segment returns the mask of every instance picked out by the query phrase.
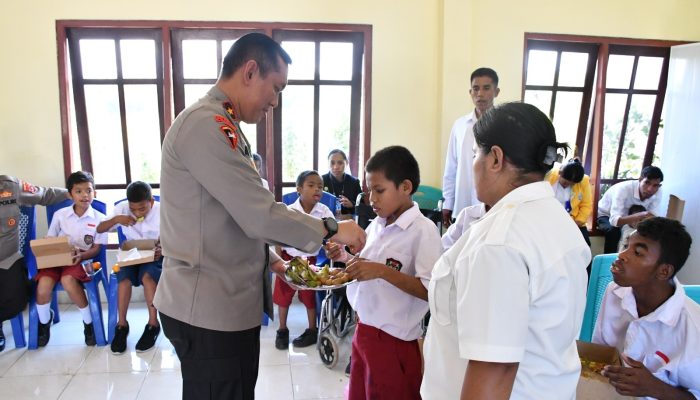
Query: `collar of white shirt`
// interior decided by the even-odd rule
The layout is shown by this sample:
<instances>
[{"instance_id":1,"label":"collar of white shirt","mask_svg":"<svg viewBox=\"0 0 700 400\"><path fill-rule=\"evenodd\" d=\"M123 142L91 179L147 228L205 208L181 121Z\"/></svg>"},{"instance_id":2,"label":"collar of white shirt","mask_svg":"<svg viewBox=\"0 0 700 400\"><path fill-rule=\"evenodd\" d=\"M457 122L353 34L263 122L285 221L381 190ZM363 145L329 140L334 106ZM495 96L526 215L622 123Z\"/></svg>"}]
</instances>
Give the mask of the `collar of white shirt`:
<instances>
[{"instance_id":1,"label":"collar of white shirt","mask_svg":"<svg viewBox=\"0 0 700 400\"><path fill-rule=\"evenodd\" d=\"M74 216L78 219L84 218L86 217L95 218L94 210L91 205L81 217L76 214L73 206L70 207L71 210L68 216Z\"/></svg>"},{"instance_id":2,"label":"collar of white shirt","mask_svg":"<svg viewBox=\"0 0 700 400\"><path fill-rule=\"evenodd\" d=\"M407 229L413 222L413 221L422 216L417 203L413 201L413 206L401 214L391 226L396 226L402 230ZM376 219L378 224L383 228L387 228L386 225L386 218L377 217Z\"/></svg>"},{"instance_id":3,"label":"collar of white shirt","mask_svg":"<svg viewBox=\"0 0 700 400\"><path fill-rule=\"evenodd\" d=\"M314 206L314 207L308 215L317 216L324 216L323 207L327 207L325 205L320 202L317 202ZM302 206L300 200L300 196L295 202L288 206L288 208L289 208L305 213L305 211Z\"/></svg>"},{"instance_id":4,"label":"collar of white shirt","mask_svg":"<svg viewBox=\"0 0 700 400\"><path fill-rule=\"evenodd\" d=\"M552 187L548 182L543 181L541 182L535 182L518 187L507 194L496 203L492 209L496 211L502 208L509 208L522 203L539 200L544 198L553 197L554 193Z\"/></svg>"},{"instance_id":5,"label":"collar of white shirt","mask_svg":"<svg viewBox=\"0 0 700 400\"><path fill-rule=\"evenodd\" d=\"M642 319L649 322L654 322L658 321L672 327L676 325L678 321L685 304L685 292L678 280L674 276L673 282L676 288L673 295L653 312L641 318ZM618 287L613 289L613 293L621 299L621 307L636 319L639 318L637 311L636 301L631 287Z\"/></svg>"},{"instance_id":6,"label":"collar of white shirt","mask_svg":"<svg viewBox=\"0 0 700 400\"><path fill-rule=\"evenodd\" d=\"M641 201L639 186L639 181L637 180L633 186L633 194L634 198Z\"/></svg>"}]
</instances>

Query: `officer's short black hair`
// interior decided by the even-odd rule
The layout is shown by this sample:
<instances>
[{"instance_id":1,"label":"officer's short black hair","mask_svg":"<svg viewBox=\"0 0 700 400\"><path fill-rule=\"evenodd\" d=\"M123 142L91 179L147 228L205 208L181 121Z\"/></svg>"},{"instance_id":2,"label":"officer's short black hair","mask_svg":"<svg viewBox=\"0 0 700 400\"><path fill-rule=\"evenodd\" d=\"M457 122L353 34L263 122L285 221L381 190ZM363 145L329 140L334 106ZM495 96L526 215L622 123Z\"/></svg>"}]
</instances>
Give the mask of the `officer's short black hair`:
<instances>
[{"instance_id":1,"label":"officer's short black hair","mask_svg":"<svg viewBox=\"0 0 700 400\"><path fill-rule=\"evenodd\" d=\"M229 50L224 58L220 75L221 78L228 78L233 75L236 71L248 61L253 59L258 65L260 75L264 78L270 70L279 71L278 56L287 64L291 64L292 60L288 53L275 41L267 35L260 33L249 33L236 40Z\"/></svg>"},{"instance_id":2,"label":"officer's short black hair","mask_svg":"<svg viewBox=\"0 0 700 400\"><path fill-rule=\"evenodd\" d=\"M308 170L301 172L298 176L296 180L296 186L299 187L303 187L304 184L307 178L314 175L320 177L320 175L317 171L313 170Z\"/></svg>"},{"instance_id":3,"label":"officer's short black hair","mask_svg":"<svg viewBox=\"0 0 700 400\"><path fill-rule=\"evenodd\" d=\"M127 186L126 190L127 200L131 203L136 203L152 199L152 188L148 183L140 181L133 181Z\"/></svg>"},{"instance_id":4,"label":"officer's short black hair","mask_svg":"<svg viewBox=\"0 0 700 400\"><path fill-rule=\"evenodd\" d=\"M499 82L499 78L495 70L486 67L482 67L473 71L470 78L470 86L472 81L478 77L487 77L491 79L493 83L494 87L498 87Z\"/></svg>"},{"instance_id":5,"label":"officer's short black hair","mask_svg":"<svg viewBox=\"0 0 700 400\"><path fill-rule=\"evenodd\" d=\"M640 180L646 178L649 180L657 180L657 179L662 182L663 180L663 173L661 169L655 166L650 165L643 168L641 173Z\"/></svg>"},{"instance_id":6,"label":"officer's short black hair","mask_svg":"<svg viewBox=\"0 0 700 400\"><path fill-rule=\"evenodd\" d=\"M637 227L636 233L645 238L659 243L660 247L660 254L657 263L660 264L667 263L674 267L674 276L680 271L688 258L692 240L684 225L675 220L661 217L654 217L640 222Z\"/></svg>"},{"instance_id":7,"label":"officer's short black hair","mask_svg":"<svg viewBox=\"0 0 700 400\"><path fill-rule=\"evenodd\" d=\"M386 178L394 183L397 188L405 180L409 180L412 184L412 189L411 194L415 193L420 183L420 175L418 163L415 158L407 148L400 146L390 146L376 152L367 162L365 167L365 171L370 173L377 172L383 172Z\"/></svg>"},{"instance_id":8,"label":"officer's short black hair","mask_svg":"<svg viewBox=\"0 0 700 400\"><path fill-rule=\"evenodd\" d=\"M77 171L69 175L66 182L66 186L69 192L73 190L71 189L77 184L87 182L91 183L94 190L94 179L91 173L83 171Z\"/></svg>"}]
</instances>

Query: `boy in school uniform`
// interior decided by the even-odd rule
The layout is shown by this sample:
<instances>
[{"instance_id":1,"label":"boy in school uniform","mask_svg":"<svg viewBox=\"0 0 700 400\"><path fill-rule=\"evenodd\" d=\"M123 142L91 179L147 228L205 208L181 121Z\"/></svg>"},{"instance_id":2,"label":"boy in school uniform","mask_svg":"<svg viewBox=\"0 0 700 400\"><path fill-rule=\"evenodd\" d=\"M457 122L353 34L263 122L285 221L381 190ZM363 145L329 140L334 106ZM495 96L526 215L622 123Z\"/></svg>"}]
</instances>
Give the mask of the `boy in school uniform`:
<instances>
[{"instance_id":1,"label":"boy in school uniform","mask_svg":"<svg viewBox=\"0 0 700 400\"><path fill-rule=\"evenodd\" d=\"M296 181L296 189L299 195L296 201L287 207L318 218L334 218L332 211L325 205L320 202L323 191L323 182L317 171L310 170L301 172ZM275 286L273 294L273 302L278 306L280 326L276 334L275 347L280 350L288 349L289 343L289 331L286 324L289 308L296 290L288 285L282 278L278 277L275 281ZM302 290L299 294L299 298L306 308L309 327L298 337L293 340L293 346L298 347L307 347L317 342L316 309L316 291ZM296 256L306 258L310 265L316 264L317 253L309 254L291 247L281 247L281 258L287 262Z\"/></svg>"},{"instance_id":2,"label":"boy in school uniform","mask_svg":"<svg viewBox=\"0 0 700 400\"><path fill-rule=\"evenodd\" d=\"M68 236L71 245L75 247L75 252L72 265L41 269L34 278L37 282L36 297L38 315L39 319L38 346L45 346L50 338L50 328L53 317L50 305L55 284L60 281L66 292L79 309L83 320L85 341L87 346L94 346L96 342L92 318L82 283L90 280L80 263L84 260L90 260L98 255L102 244L107 244L107 237L96 232L97 225L104 219L105 215L91 207L95 194L93 176L88 172L78 171L71 174L67 180L67 188L74 203L71 207L65 207L55 212L46 237Z\"/></svg>"},{"instance_id":3,"label":"boy in school uniform","mask_svg":"<svg viewBox=\"0 0 700 400\"><path fill-rule=\"evenodd\" d=\"M628 245L611 267L614 282L610 283L604 296L593 333L593 342L615 347L621 352L625 366L606 366L603 372L618 393L627 396L680 400L700 398L700 306L690 299L675 276L687 259L692 240L682 223L659 216L640 222L636 230L629 238Z\"/></svg>"},{"instance_id":4,"label":"boy in school uniform","mask_svg":"<svg viewBox=\"0 0 700 400\"><path fill-rule=\"evenodd\" d=\"M118 285L118 320L111 346L112 354L121 354L125 352L129 326L126 316L132 292L132 286L138 287L143 284L145 297L148 309L149 319L142 335L135 347L137 352L143 352L152 349L160 332L160 325L157 318L157 311L153 305L153 299L162 270L161 248L159 243L160 233L160 203L153 198L151 186L147 183L135 180L126 187L127 201L117 204L109 218L101 222L96 229L98 233L116 230L119 224L122 228L122 232L127 240L151 239L156 240L155 255L153 262L135 265L122 268L117 272Z\"/></svg>"},{"instance_id":5,"label":"boy in school uniform","mask_svg":"<svg viewBox=\"0 0 700 400\"><path fill-rule=\"evenodd\" d=\"M417 204L411 199L420 182L418 162L406 148L399 146L390 146L379 151L369 159L365 168L367 185L370 191L370 203L377 216L367 228L367 242L359 257L352 258L337 245L332 243L327 246L330 258L347 263L347 272L360 282L347 286L347 297L353 309L357 311L359 320L352 343L349 399L419 399L422 376L421 357L417 340L422 336L421 321L429 309L427 289L433 266L442 253L440 237L434 223L421 214Z\"/></svg>"}]
</instances>

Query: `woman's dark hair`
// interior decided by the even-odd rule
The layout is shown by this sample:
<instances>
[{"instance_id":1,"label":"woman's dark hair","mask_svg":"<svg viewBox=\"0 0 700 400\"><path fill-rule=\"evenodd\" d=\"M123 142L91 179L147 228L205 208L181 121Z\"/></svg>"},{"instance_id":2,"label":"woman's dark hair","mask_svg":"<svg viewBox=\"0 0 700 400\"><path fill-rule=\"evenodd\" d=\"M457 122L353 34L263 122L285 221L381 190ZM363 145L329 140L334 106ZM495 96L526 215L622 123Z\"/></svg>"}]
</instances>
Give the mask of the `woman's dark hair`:
<instances>
[{"instance_id":1,"label":"woman's dark hair","mask_svg":"<svg viewBox=\"0 0 700 400\"><path fill-rule=\"evenodd\" d=\"M329 159L335 154L340 154L347 163L348 159L345 152L342 150L338 149L334 149L329 152L327 159Z\"/></svg>"},{"instance_id":2,"label":"woman's dark hair","mask_svg":"<svg viewBox=\"0 0 700 400\"><path fill-rule=\"evenodd\" d=\"M298 175L298 176L296 180L296 186L298 187L302 187L309 176L315 175L320 177L319 173L317 171L313 170L307 170L302 172Z\"/></svg>"},{"instance_id":3,"label":"woman's dark hair","mask_svg":"<svg viewBox=\"0 0 700 400\"><path fill-rule=\"evenodd\" d=\"M517 102L510 102L495 107L489 110L478 120L473 129L476 142L484 154L488 153L493 146L498 146L502 149L507 160L516 167L524 174L535 173L543 177L551 168L560 155L560 149L564 149L566 155L568 144L557 142L554 128L549 118L533 105Z\"/></svg>"},{"instance_id":4,"label":"woman's dark hair","mask_svg":"<svg viewBox=\"0 0 700 400\"><path fill-rule=\"evenodd\" d=\"M674 276L679 272L687 260L692 242L692 238L683 225L679 222L671 219L660 217L654 217L646 220L639 223L636 230L637 234L645 238L658 242L660 246L660 253L658 263L667 263L673 265L674 269Z\"/></svg>"},{"instance_id":5,"label":"woman's dark hair","mask_svg":"<svg viewBox=\"0 0 700 400\"><path fill-rule=\"evenodd\" d=\"M560 175L563 178L569 181L574 183L578 183L582 181L584 176L585 172L583 167L578 159L572 159L566 164L561 168Z\"/></svg>"},{"instance_id":6,"label":"woman's dark hair","mask_svg":"<svg viewBox=\"0 0 700 400\"><path fill-rule=\"evenodd\" d=\"M420 173L418 163L415 158L407 148L400 146L389 146L378 151L368 160L365 167L365 171L369 173L382 171L386 179L392 181L397 188L405 180L409 180L412 184L412 189L411 194L415 193L420 183Z\"/></svg>"}]
</instances>

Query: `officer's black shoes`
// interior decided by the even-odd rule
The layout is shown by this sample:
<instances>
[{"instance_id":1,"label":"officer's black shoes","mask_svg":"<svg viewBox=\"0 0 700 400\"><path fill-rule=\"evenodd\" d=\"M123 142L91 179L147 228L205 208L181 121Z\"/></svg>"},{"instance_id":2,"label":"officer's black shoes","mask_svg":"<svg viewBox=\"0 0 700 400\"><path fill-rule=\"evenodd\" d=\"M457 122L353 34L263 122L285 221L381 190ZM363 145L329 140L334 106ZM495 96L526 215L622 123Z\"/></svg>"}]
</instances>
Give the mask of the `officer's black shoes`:
<instances>
[{"instance_id":1,"label":"officer's black shoes","mask_svg":"<svg viewBox=\"0 0 700 400\"><path fill-rule=\"evenodd\" d=\"M88 323L90 324L82 323L84 324L84 328L85 344L89 346L95 346L96 344L96 340L94 331L94 327L93 323Z\"/></svg>"},{"instance_id":2,"label":"officer's black shoes","mask_svg":"<svg viewBox=\"0 0 700 400\"><path fill-rule=\"evenodd\" d=\"M288 349L289 343L289 330L286 328L282 329L277 330L277 332L275 342L275 347L280 350L284 350Z\"/></svg>"},{"instance_id":3,"label":"officer's black shoes","mask_svg":"<svg viewBox=\"0 0 700 400\"><path fill-rule=\"evenodd\" d=\"M128 322L126 326L121 326L117 325L115 328L115 331L110 348L112 353L116 355L123 354L126 350L127 342L127 338L129 331Z\"/></svg>"},{"instance_id":4,"label":"officer's black shoes","mask_svg":"<svg viewBox=\"0 0 700 400\"><path fill-rule=\"evenodd\" d=\"M39 322L38 331L38 337L37 341L38 343L38 347L42 347L47 345L49 341L50 337L50 329L53 319L54 314L52 309L50 312L50 317L49 321L45 324Z\"/></svg>"},{"instance_id":5,"label":"officer's black shoes","mask_svg":"<svg viewBox=\"0 0 700 400\"><path fill-rule=\"evenodd\" d=\"M317 343L317 339L318 333L317 329L306 329L302 335L293 340L293 345L296 347L307 347Z\"/></svg>"},{"instance_id":6,"label":"officer's black shoes","mask_svg":"<svg viewBox=\"0 0 700 400\"><path fill-rule=\"evenodd\" d=\"M149 350L154 347L157 338L160 332L160 326L154 326L147 324L141 337L137 343L135 347L136 352L144 352Z\"/></svg>"},{"instance_id":7,"label":"officer's black shoes","mask_svg":"<svg viewBox=\"0 0 700 400\"><path fill-rule=\"evenodd\" d=\"M3 330L2 331L2 326L0 323L0 352L1 352L5 349L6 341Z\"/></svg>"}]
</instances>

